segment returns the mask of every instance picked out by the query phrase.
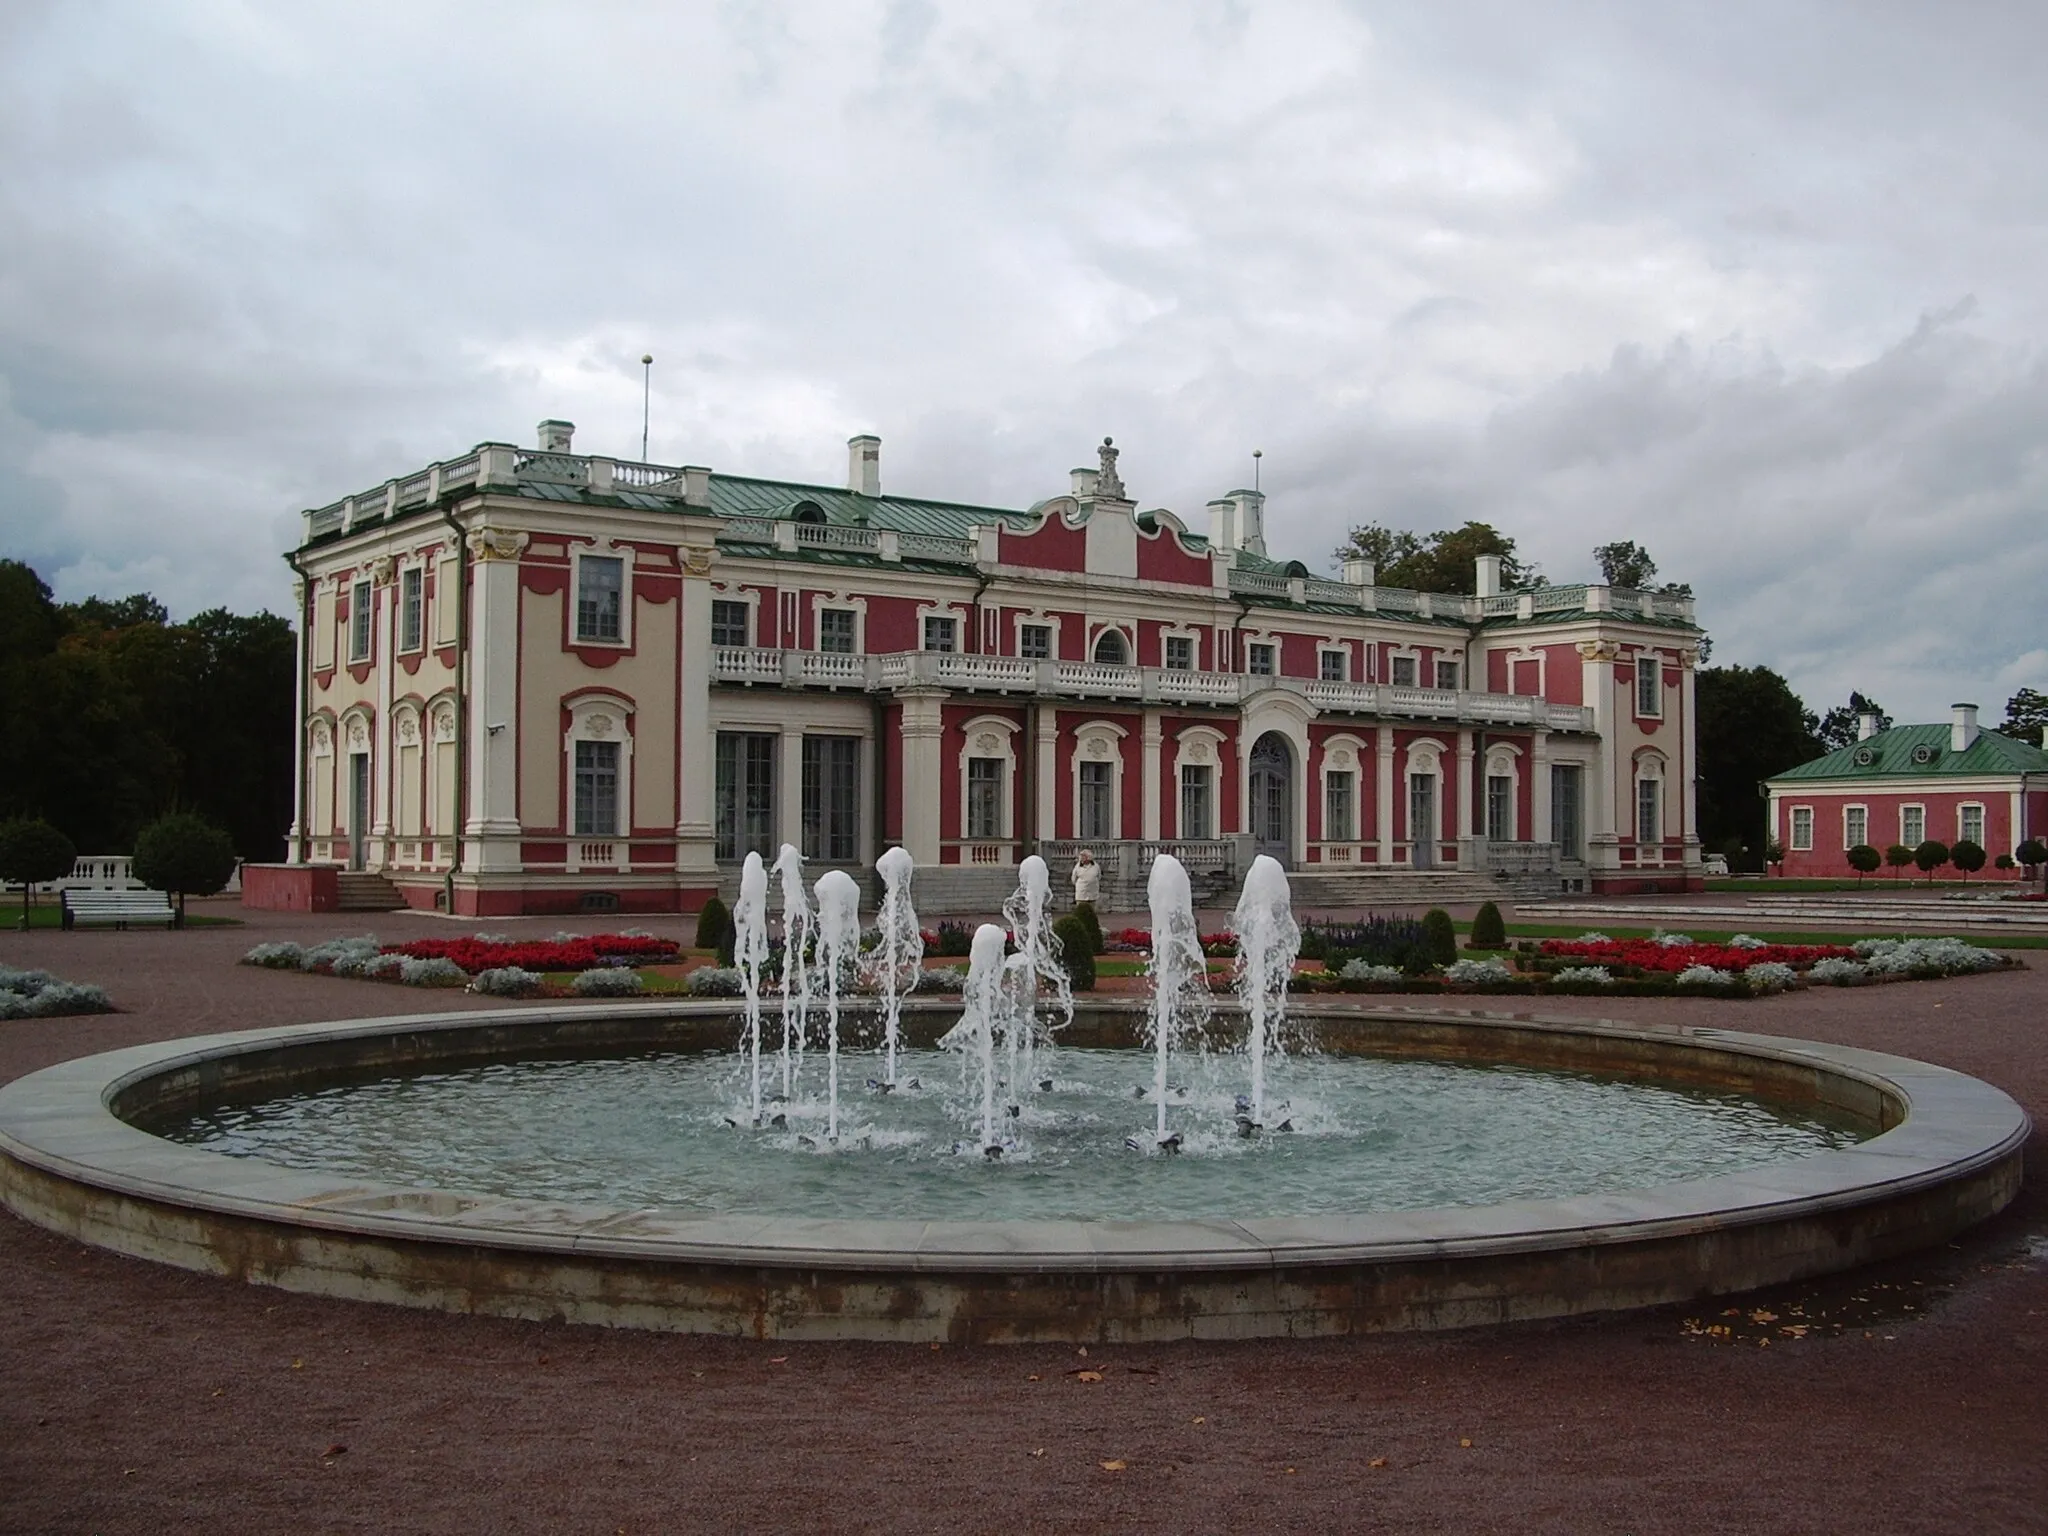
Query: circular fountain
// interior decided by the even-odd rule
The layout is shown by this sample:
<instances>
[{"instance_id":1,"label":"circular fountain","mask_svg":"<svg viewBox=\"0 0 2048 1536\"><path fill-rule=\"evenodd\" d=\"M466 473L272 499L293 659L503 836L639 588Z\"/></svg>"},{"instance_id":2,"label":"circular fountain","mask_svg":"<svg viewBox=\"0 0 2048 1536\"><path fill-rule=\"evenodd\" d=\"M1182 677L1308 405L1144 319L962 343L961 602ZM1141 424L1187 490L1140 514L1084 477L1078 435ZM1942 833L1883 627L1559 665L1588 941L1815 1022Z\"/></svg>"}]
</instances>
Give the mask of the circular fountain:
<instances>
[{"instance_id":1,"label":"circular fountain","mask_svg":"<svg viewBox=\"0 0 2048 1536\"><path fill-rule=\"evenodd\" d=\"M501 1315L791 1338L1128 1341L1461 1326L1691 1299L1839 1269L1943 1241L2015 1195L2028 1120L2007 1096L1974 1079L1905 1058L1771 1037L1478 1012L1304 1005L1284 988L1297 940L1279 867L1255 867L1238 910L1240 999L1212 1016L1184 873L1161 857L1152 877L1155 987L1149 1000L1075 1007L1051 958L1042 867L1026 871L1004 927L980 930L959 1006L908 998L909 870L896 869L881 952L858 956L853 882L827 874L811 907L788 849L779 861L785 931L817 933L807 979L782 999L780 1053L762 1029L768 871L750 860L735 911L743 1000L546 1006L290 1027L150 1045L66 1063L0 1088L0 1198L29 1220L126 1253L305 1291ZM859 967L870 990L842 993Z\"/></svg>"}]
</instances>

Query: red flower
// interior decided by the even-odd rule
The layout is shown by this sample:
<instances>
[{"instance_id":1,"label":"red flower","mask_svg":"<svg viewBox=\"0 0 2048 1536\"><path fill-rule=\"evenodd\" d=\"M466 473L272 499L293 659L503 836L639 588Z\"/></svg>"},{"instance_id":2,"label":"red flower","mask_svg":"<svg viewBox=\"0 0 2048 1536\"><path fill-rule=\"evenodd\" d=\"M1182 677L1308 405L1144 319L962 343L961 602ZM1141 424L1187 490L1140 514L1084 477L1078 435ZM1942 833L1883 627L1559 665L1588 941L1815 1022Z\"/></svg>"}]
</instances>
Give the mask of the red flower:
<instances>
[{"instance_id":1,"label":"red flower","mask_svg":"<svg viewBox=\"0 0 2048 1536\"><path fill-rule=\"evenodd\" d=\"M1738 973L1757 963L1776 962L1803 969L1822 959L1853 956L1853 948L1839 945L1789 945L1769 944L1753 948L1738 948L1712 943L1665 945L1649 939L1607 940L1592 942L1544 940L1539 949L1543 955L1577 960L1591 964L1631 966L1640 970L1675 974L1698 964Z\"/></svg>"},{"instance_id":2,"label":"red flower","mask_svg":"<svg viewBox=\"0 0 2048 1536\"><path fill-rule=\"evenodd\" d=\"M566 941L526 941L492 942L472 938L445 940L422 939L384 950L416 958L447 958L470 974L501 967L517 967L531 971L578 971L597 968L615 956L643 964L672 962L680 949L673 940L621 935L593 935Z\"/></svg>"}]
</instances>

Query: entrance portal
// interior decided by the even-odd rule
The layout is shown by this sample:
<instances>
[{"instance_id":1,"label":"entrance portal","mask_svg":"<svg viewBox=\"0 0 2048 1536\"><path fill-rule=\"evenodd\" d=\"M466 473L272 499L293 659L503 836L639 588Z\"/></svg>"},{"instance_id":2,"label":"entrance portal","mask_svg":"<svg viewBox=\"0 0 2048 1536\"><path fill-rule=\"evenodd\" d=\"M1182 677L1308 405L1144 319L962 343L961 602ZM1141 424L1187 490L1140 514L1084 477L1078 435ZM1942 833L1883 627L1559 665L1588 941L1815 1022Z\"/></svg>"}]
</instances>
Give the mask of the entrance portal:
<instances>
[{"instance_id":1,"label":"entrance portal","mask_svg":"<svg viewBox=\"0 0 2048 1536\"><path fill-rule=\"evenodd\" d=\"M1293 754L1287 738L1276 732L1268 732L1257 740L1250 755L1248 781L1251 832L1257 853L1272 856L1285 868L1293 868L1293 789L1294 769Z\"/></svg>"}]
</instances>

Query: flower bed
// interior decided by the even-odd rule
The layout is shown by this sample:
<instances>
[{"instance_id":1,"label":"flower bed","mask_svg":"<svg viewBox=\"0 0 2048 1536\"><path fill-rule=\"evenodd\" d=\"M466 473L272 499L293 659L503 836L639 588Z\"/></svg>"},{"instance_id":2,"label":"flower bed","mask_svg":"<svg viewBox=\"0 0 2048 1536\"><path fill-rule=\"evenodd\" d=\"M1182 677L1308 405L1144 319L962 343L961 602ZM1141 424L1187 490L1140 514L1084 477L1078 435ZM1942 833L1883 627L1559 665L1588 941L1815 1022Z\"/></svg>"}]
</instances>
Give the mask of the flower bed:
<instances>
[{"instance_id":1,"label":"flower bed","mask_svg":"<svg viewBox=\"0 0 2048 1536\"><path fill-rule=\"evenodd\" d=\"M41 970L25 970L0 964L0 1019L39 1018L111 1012L113 1007L103 990L96 985L67 982Z\"/></svg>"},{"instance_id":2,"label":"flower bed","mask_svg":"<svg viewBox=\"0 0 2048 1536\"><path fill-rule=\"evenodd\" d=\"M1722 944L1698 942L1678 936L1661 939L1617 939L1589 936L1578 940L1544 940L1538 948L1537 964L1547 960L1563 963L1552 968L1598 966L1649 974L1662 973L1677 975L1700 967L1738 973L1758 964L1779 964L1802 970L1821 960L1853 957L1854 949L1846 945L1784 945L1755 942Z\"/></svg>"},{"instance_id":3,"label":"flower bed","mask_svg":"<svg viewBox=\"0 0 2048 1536\"><path fill-rule=\"evenodd\" d=\"M544 941L515 941L483 936L459 939L423 939L388 948L384 951L419 959L446 958L470 975L497 968L514 967L529 971L585 971L604 967L608 962L627 961L637 965L672 962L681 950L676 942L644 935L606 934L560 938Z\"/></svg>"}]
</instances>

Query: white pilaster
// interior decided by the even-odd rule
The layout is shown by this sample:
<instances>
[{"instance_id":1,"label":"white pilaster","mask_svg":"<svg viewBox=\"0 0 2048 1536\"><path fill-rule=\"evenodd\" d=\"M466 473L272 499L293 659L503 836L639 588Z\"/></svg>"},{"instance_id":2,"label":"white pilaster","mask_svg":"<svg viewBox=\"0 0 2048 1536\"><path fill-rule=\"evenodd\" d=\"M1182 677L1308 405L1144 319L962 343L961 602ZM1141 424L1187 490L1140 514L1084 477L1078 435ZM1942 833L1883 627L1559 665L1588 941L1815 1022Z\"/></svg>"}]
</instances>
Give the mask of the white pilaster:
<instances>
[{"instance_id":1,"label":"white pilaster","mask_svg":"<svg viewBox=\"0 0 2048 1536\"><path fill-rule=\"evenodd\" d=\"M1144 712L1141 739L1142 807L1142 838L1155 841L1161 837L1161 810L1160 779L1163 733L1162 721L1158 711L1148 710Z\"/></svg>"},{"instance_id":2,"label":"white pilaster","mask_svg":"<svg viewBox=\"0 0 2048 1536\"><path fill-rule=\"evenodd\" d=\"M714 554L710 547L687 547L680 552L684 575L681 583L677 713L679 725L676 861L677 874L706 883L715 882L718 873L714 855L713 805L715 781L715 739L709 719L712 597L709 579Z\"/></svg>"},{"instance_id":3,"label":"white pilaster","mask_svg":"<svg viewBox=\"0 0 2048 1536\"><path fill-rule=\"evenodd\" d=\"M777 770L777 821L774 840L777 846L785 842L802 847L802 755L803 733L801 725L780 724Z\"/></svg>"},{"instance_id":4,"label":"white pilaster","mask_svg":"<svg viewBox=\"0 0 2048 1536\"><path fill-rule=\"evenodd\" d=\"M527 534L481 529L469 535L474 561L472 587L468 776L465 869L481 873L515 872L521 868L520 825L516 796L520 724L518 685L520 626L519 556L529 540Z\"/></svg>"},{"instance_id":5,"label":"white pilaster","mask_svg":"<svg viewBox=\"0 0 2048 1536\"><path fill-rule=\"evenodd\" d=\"M313 622L314 607L309 600L310 589L304 581L297 581L292 584L298 622L294 626L295 636L293 781L294 785L293 819L288 833L287 864L304 864L304 840L307 822L305 754L308 710L307 687L308 632Z\"/></svg>"},{"instance_id":6,"label":"white pilaster","mask_svg":"<svg viewBox=\"0 0 2048 1536\"><path fill-rule=\"evenodd\" d=\"M1060 785L1056 782L1058 731L1057 711L1049 703L1040 706L1034 748L1036 755L1036 823L1040 840L1054 840L1058 835L1057 811L1060 798Z\"/></svg>"},{"instance_id":7,"label":"white pilaster","mask_svg":"<svg viewBox=\"0 0 2048 1536\"><path fill-rule=\"evenodd\" d=\"M1473 824L1473 792L1475 747L1473 730L1461 727L1457 737L1457 770L1456 783L1457 805L1455 825L1459 868L1468 870L1478 866Z\"/></svg>"},{"instance_id":8,"label":"white pilaster","mask_svg":"<svg viewBox=\"0 0 2048 1536\"><path fill-rule=\"evenodd\" d=\"M1533 734L1529 759L1531 822L1527 840L1539 843L1554 842L1554 814L1547 731L1538 729Z\"/></svg>"},{"instance_id":9,"label":"white pilaster","mask_svg":"<svg viewBox=\"0 0 2048 1536\"><path fill-rule=\"evenodd\" d=\"M1584 784L1583 806L1586 862L1591 876L1619 868L1617 845L1620 831L1615 821L1617 758L1613 666L1619 648L1610 641L1590 641L1579 644L1582 661L1582 699L1592 713L1598 753Z\"/></svg>"},{"instance_id":10,"label":"white pilaster","mask_svg":"<svg viewBox=\"0 0 2048 1536\"><path fill-rule=\"evenodd\" d=\"M1377 727L1375 752L1376 766L1375 806L1376 860L1380 866L1389 866L1393 862L1394 794L1394 770L1395 748L1393 727L1384 724Z\"/></svg>"},{"instance_id":11,"label":"white pilaster","mask_svg":"<svg viewBox=\"0 0 2048 1536\"><path fill-rule=\"evenodd\" d=\"M1695 672L1697 653L1688 649L1680 652L1680 675L1681 705L1679 725L1682 732L1678 792L1680 814L1679 829L1682 841L1682 859L1688 867L1700 863L1696 802L1697 755L1697 730L1695 708Z\"/></svg>"},{"instance_id":12,"label":"white pilaster","mask_svg":"<svg viewBox=\"0 0 2048 1536\"><path fill-rule=\"evenodd\" d=\"M379 632L376 648L376 722L373 737L373 807L365 867L379 870L391 862L391 836L393 828L395 733L391 718L398 635L394 563L387 557L373 565L372 601L381 607L375 629Z\"/></svg>"},{"instance_id":13,"label":"white pilaster","mask_svg":"<svg viewBox=\"0 0 2048 1536\"><path fill-rule=\"evenodd\" d=\"M942 707L946 696L942 689L911 688L900 691L903 774L902 795L902 844L918 865L938 865L942 846Z\"/></svg>"}]
</instances>

